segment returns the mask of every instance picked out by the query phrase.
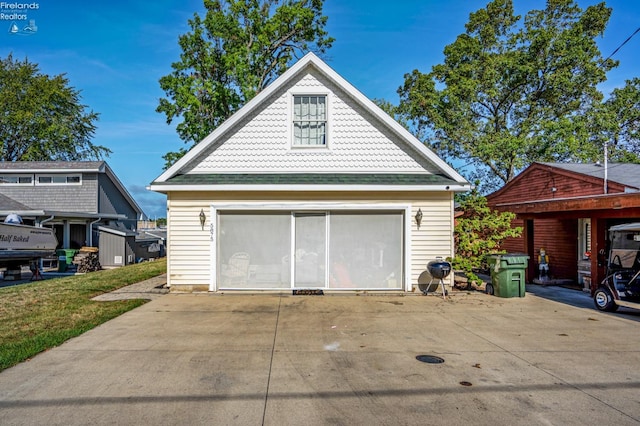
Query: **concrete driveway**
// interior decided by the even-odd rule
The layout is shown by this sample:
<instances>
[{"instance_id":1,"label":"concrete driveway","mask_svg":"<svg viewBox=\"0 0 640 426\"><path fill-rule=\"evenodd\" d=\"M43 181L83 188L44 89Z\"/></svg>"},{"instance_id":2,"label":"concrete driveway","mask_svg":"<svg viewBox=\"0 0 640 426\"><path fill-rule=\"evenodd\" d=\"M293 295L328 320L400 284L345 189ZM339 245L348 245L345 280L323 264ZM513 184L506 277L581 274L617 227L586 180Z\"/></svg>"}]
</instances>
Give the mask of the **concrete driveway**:
<instances>
[{"instance_id":1,"label":"concrete driveway","mask_svg":"<svg viewBox=\"0 0 640 426\"><path fill-rule=\"evenodd\" d=\"M503 299L478 293L457 293L445 301L435 296L289 296L267 295L164 295L85 334L0 374L0 425L98 425L109 424L200 425L418 425L441 424L577 425L592 424L637 425L640 421L640 313L606 314L593 310L589 297L575 291L562 303L547 299L546 291L572 292L555 287L550 289L536 287L523 298ZM415 358L420 355L433 355L445 360L438 364L422 363Z\"/></svg>"}]
</instances>

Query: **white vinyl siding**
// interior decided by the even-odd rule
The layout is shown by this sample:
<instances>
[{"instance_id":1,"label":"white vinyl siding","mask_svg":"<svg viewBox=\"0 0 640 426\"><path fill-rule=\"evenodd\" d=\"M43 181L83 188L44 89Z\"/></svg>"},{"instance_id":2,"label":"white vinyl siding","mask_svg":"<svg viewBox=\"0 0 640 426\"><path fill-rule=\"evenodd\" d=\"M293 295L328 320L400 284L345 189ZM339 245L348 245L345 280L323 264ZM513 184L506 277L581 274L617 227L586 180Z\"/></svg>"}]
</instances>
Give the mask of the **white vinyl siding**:
<instances>
[{"instance_id":1,"label":"white vinyl siding","mask_svg":"<svg viewBox=\"0 0 640 426\"><path fill-rule=\"evenodd\" d=\"M168 250L169 264L168 268L169 284L173 291L201 291L214 290L221 284L216 281L217 272L213 255L216 249L213 245L215 240L216 223L211 227L212 205L243 203L261 205L271 201L260 198L256 198L249 201L236 196L213 193L178 192L168 194ZM403 283L398 283L403 289L409 291L417 286L419 276L426 268L427 263L437 257L453 257L453 194L449 192L439 193L418 193L400 194L403 199L392 193L347 194L328 194L318 195L317 202L341 205L353 205L374 206L378 204L404 204L411 205L410 213L405 216L404 237L409 241L405 243L404 262L406 263ZM296 205L308 202L307 194L291 193L272 193L270 200L292 205L290 211L296 210ZM414 218L419 207L423 213L422 225L418 231ZM206 223L203 231L198 219L201 209L206 213ZM449 285L452 281L451 275L445 281Z\"/></svg>"},{"instance_id":2,"label":"white vinyl siding","mask_svg":"<svg viewBox=\"0 0 640 426\"><path fill-rule=\"evenodd\" d=\"M428 263L438 257L446 258L454 256L454 243L453 239L454 221L453 214L454 210L453 195L449 193L432 193L415 202L412 207L411 220L412 237L411 246L412 251L411 266L411 282L415 285L418 281L420 274L424 272ZM414 217L420 207L423 213L422 223L418 231ZM450 284L453 278L451 274L444 282Z\"/></svg>"},{"instance_id":3,"label":"white vinyl siding","mask_svg":"<svg viewBox=\"0 0 640 426\"><path fill-rule=\"evenodd\" d=\"M168 262L168 279L173 291L207 291L211 280L211 258L210 215L208 204L193 200L184 199L173 201L169 195L167 216L168 226L167 248ZM199 214L203 208L206 215L206 221L203 231L200 223Z\"/></svg>"}]
</instances>

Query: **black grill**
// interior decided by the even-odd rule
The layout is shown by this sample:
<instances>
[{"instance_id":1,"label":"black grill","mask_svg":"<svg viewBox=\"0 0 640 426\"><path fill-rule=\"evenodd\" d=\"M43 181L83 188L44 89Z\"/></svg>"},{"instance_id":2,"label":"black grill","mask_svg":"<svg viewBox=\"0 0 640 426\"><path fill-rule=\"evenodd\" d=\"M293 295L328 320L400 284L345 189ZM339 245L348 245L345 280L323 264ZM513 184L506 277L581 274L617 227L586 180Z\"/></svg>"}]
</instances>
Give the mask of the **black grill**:
<instances>
[{"instance_id":1,"label":"black grill","mask_svg":"<svg viewBox=\"0 0 640 426\"><path fill-rule=\"evenodd\" d=\"M428 263L427 268L431 276L435 279L443 279L447 277L451 271L451 264L448 262L440 260L435 260Z\"/></svg>"}]
</instances>

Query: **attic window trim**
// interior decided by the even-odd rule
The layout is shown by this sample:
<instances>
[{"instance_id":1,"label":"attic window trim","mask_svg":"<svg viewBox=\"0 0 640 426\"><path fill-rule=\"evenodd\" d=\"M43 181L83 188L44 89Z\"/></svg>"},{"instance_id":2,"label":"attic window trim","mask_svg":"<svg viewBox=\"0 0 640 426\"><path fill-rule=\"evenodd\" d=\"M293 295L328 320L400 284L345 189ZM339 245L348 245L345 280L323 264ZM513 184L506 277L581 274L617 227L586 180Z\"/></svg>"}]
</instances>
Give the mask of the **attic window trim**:
<instances>
[{"instance_id":1,"label":"attic window trim","mask_svg":"<svg viewBox=\"0 0 640 426\"><path fill-rule=\"evenodd\" d=\"M55 186L78 185L82 185L82 174L36 174L34 179L35 185L42 186Z\"/></svg>"},{"instance_id":2,"label":"attic window trim","mask_svg":"<svg viewBox=\"0 0 640 426\"><path fill-rule=\"evenodd\" d=\"M290 106L289 110L290 124L290 147L294 150L325 150L329 148L330 110L330 94L325 91L302 91L296 90L290 92ZM324 110L323 119L309 119L307 120L296 117L296 99L303 99L306 98L324 98ZM323 143L319 144L303 144L298 141L299 136L296 135L296 123L306 124L317 123L324 123L324 128ZM314 139L308 134L305 138L310 141ZM315 140L319 137L315 135Z\"/></svg>"}]
</instances>

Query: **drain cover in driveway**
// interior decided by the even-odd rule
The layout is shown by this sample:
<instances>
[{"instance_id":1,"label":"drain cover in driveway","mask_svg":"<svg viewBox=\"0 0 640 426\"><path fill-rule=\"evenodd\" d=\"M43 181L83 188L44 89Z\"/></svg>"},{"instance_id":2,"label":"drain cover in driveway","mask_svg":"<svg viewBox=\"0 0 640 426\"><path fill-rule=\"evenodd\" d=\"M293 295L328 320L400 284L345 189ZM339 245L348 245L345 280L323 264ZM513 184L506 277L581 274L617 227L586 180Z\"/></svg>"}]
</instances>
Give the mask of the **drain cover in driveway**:
<instances>
[{"instance_id":1,"label":"drain cover in driveway","mask_svg":"<svg viewBox=\"0 0 640 426\"><path fill-rule=\"evenodd\" d=\"M415 357L418 361L431 364L435 364L444 363L444 359L440 357L432 355L419 355Z\"/></svg>"}]
</instances>

